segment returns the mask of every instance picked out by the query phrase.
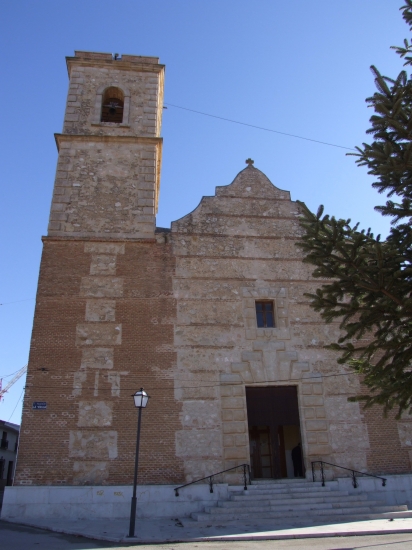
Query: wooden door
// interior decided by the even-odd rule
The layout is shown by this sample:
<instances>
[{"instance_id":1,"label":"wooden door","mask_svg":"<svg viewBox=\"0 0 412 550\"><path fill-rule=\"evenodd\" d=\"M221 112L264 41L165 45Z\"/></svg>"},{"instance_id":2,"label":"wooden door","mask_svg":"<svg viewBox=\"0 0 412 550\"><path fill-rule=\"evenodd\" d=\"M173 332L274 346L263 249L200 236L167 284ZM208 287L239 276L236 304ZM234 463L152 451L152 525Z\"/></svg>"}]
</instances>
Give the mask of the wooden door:
<instances>
[{"instance_id":1,"label":"wooden door","mask_svg":"<svg viewBox=\"0 0 412 550\"><path fill-rule=\"evenodd\" d=\"M266 387L246 387L246 396L250 443L252 476L256 478L268 477L277 478L287 477L283 426L300 426L298 407L297 392L296 386L270 386Z\"/></svg>"},{"instance_id":2,"label":"wooden door","mask_svg":"<svg viewBox=\"0 0 412 550\"><path fill-rule=\"evenodd\" d=\"M271 443L270 430L269 426L252 426L249 431L250 453L251 474L253 478L273 478L272 446Z\"/></svg>"}]
</instances>

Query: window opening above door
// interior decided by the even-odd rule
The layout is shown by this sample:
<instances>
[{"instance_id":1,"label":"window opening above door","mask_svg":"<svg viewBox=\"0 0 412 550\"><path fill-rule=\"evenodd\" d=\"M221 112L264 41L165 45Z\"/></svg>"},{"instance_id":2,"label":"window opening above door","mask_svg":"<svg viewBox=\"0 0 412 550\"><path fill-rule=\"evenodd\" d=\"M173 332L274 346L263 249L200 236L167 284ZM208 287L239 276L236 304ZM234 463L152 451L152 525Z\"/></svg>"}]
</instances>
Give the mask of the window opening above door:
<instances>
[{"instance_id":1,"label":"window opening above door","mask_svg":"<svg viewBox=\"0 0 412 550\"><path fill-rule=\"evenodd\" d=\"M274 312L273 301L255 301L256 313L257 328L271 328L275 327L274 316Z\"/></svg>"}]
</instances>

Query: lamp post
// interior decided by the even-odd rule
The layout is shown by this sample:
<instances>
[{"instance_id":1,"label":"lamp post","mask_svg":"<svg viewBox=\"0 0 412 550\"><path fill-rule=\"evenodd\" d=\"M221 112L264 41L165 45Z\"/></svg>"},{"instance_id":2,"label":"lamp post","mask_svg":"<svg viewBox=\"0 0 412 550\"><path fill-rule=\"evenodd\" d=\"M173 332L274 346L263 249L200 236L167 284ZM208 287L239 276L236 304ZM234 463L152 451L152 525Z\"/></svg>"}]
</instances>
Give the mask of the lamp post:
<instances>
[{"instance_id":1,"label":"lamp post","mask_svg":"<svg viewBox=\"0 0 412 550\"><path fill-rule=\"evenodd\" d=\"M130 518L129 533L128 537L132 539L135 535L135 529L136 507L137 503L136 492L137 481L138 467L139 443L140 439L141 417L142 409L146 407L148 402L149 397L145 391L142 388L133 395L135 407L139 409L138 420L138 424L136 446L135 461L134 480L133 495L131 501L131 511Z\"/></svg>"}]
</instances>

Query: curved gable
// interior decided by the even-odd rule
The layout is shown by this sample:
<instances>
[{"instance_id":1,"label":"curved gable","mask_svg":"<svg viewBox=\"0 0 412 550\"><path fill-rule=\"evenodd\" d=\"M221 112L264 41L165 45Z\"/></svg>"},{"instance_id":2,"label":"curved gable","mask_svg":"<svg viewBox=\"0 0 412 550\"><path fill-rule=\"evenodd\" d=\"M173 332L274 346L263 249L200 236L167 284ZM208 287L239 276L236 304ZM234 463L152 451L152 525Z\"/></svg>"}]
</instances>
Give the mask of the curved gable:
<instances>
[{"instance_id":1,"label":"curved gable","mask_svg":"<svg viewBox=\"0 0 412 550\"><path fill-rule=\"evenodd\" d=\"M290 200L290 192L282 190L273 185L273 184L265 174L250 164L248 167L239 172L233 181L230 185L216 187L216 196L225 196L248 197L258 198L281 199Z\"/></svg>"},{"instance_id":2,"label":"curved gable","mask_svg":"<svg viewBox=\"0 0 412 550\"><path fill-rule=\"evenodd\" d=\"M283 220L281 232L285 231L295 233L296 227L285 228L293 221L293 226L295 226L298 207L296 203L291 201L289 192L277 188L271 182L261 171L252 166L248 166L237 175L230 185L216 187L216 196L204 196L197 207L190 213L176 221L172 222L172 233L240 234L270 234L279 232L278 221Z\"/></svg>"}]
</instances>

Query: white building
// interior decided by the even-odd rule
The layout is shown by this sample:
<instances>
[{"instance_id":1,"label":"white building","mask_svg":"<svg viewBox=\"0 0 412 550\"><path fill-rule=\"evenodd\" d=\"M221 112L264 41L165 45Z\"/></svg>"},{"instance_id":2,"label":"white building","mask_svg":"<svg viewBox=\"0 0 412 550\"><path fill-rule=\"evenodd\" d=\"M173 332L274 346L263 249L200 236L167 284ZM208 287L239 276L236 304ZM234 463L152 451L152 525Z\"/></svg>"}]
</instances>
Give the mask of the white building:
<instances>
[{"instance_id":1,"label":"white building","mask_svg":"<svg viewBox=\"0 0 412 550\"><path fill-rule=\"evenodd\" d=\"M13 482L16 463L20 426L16 424L1 420L0 421L0 491L2 491L5 486L11 486Z\"/></svg>"}]
</instances>

